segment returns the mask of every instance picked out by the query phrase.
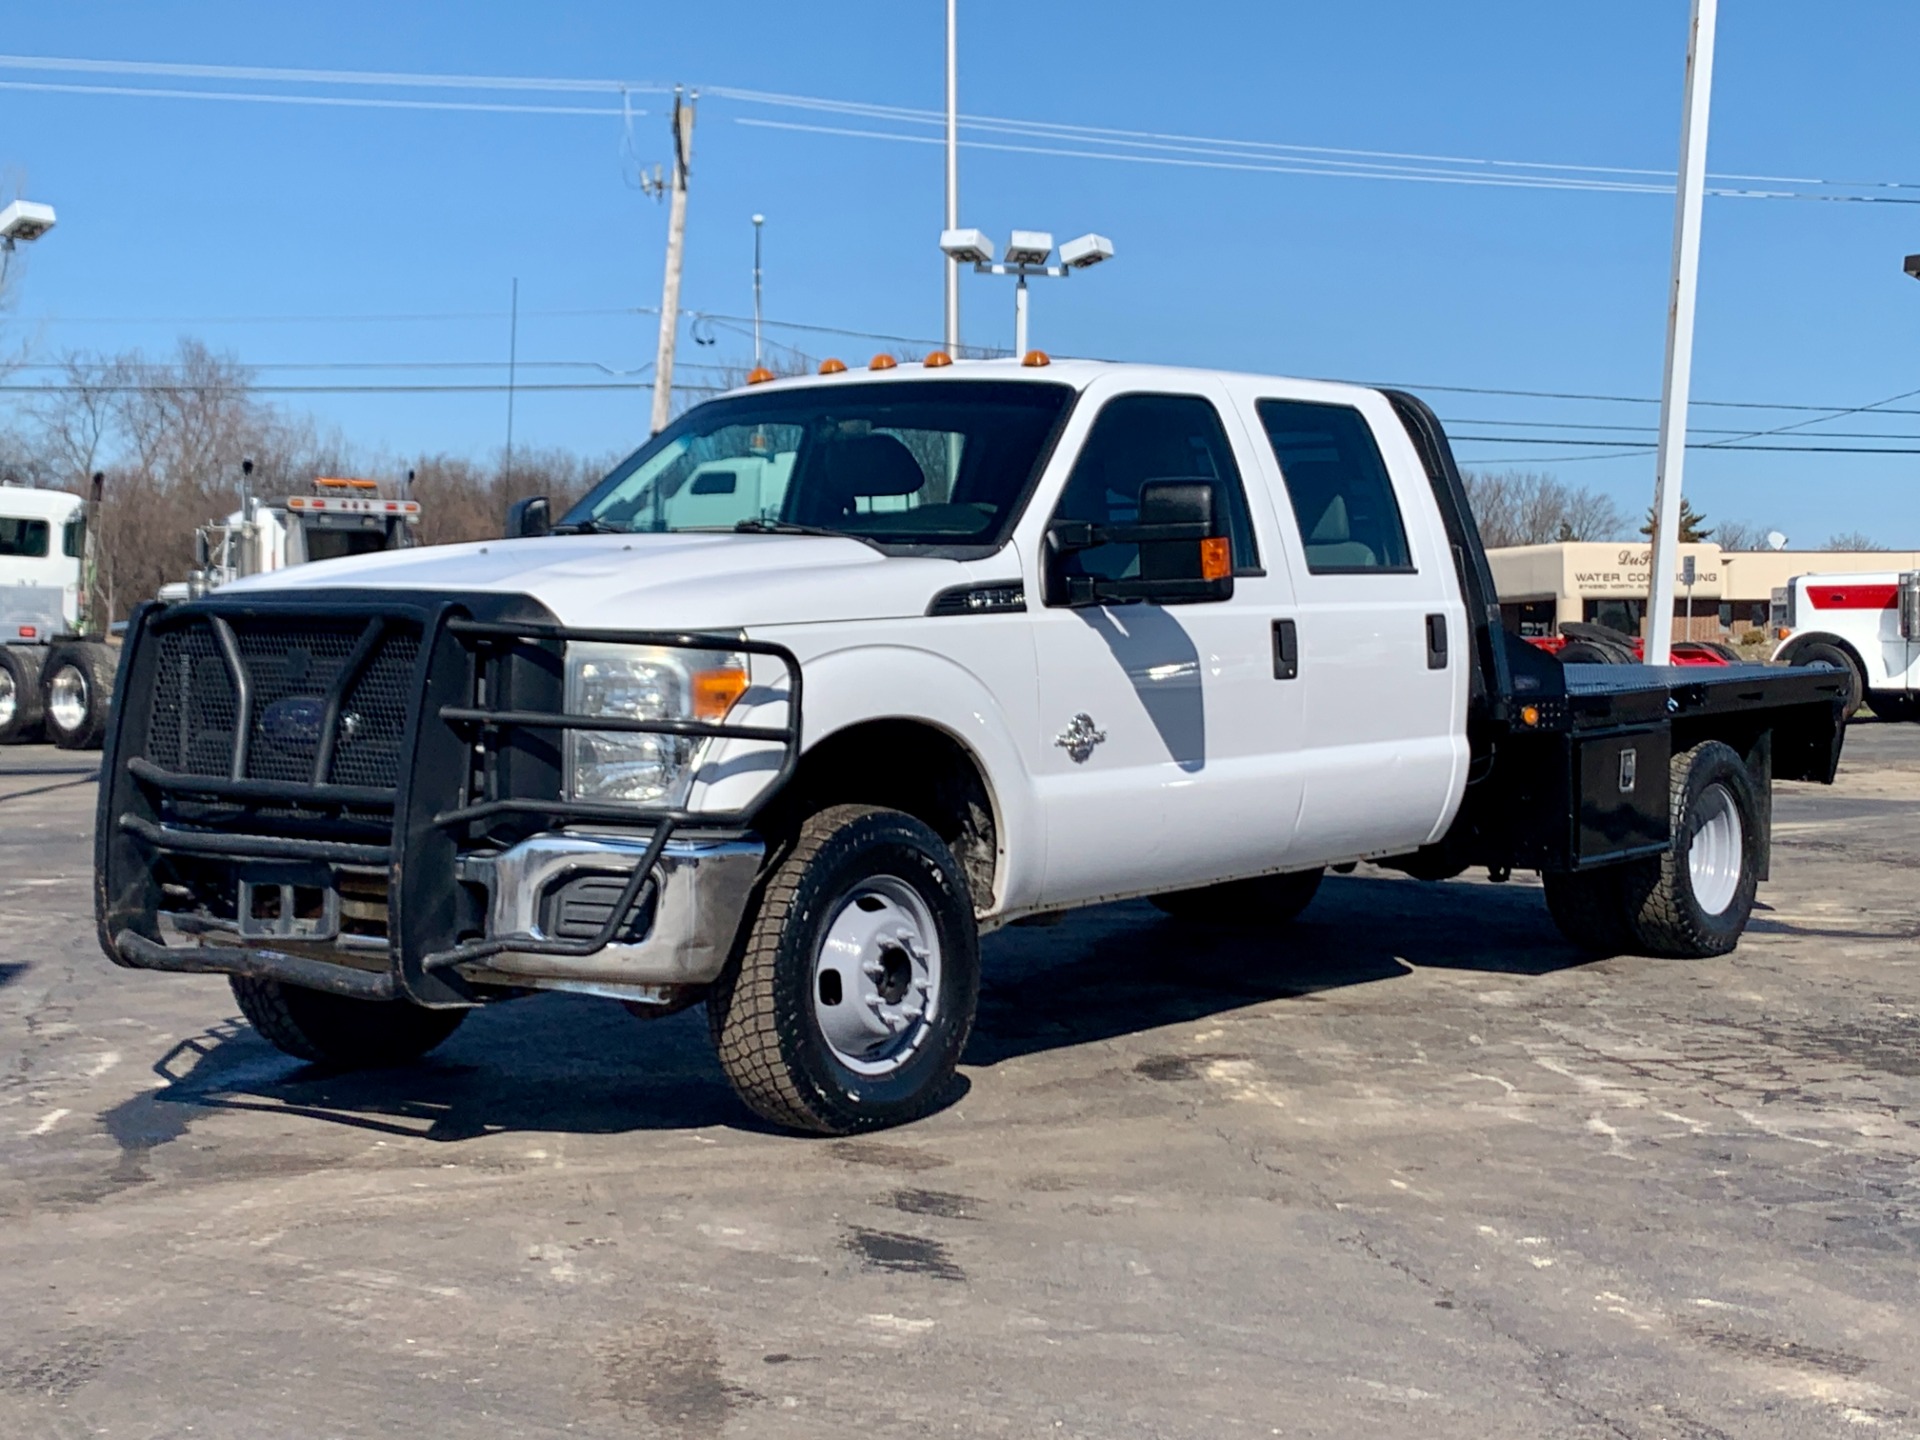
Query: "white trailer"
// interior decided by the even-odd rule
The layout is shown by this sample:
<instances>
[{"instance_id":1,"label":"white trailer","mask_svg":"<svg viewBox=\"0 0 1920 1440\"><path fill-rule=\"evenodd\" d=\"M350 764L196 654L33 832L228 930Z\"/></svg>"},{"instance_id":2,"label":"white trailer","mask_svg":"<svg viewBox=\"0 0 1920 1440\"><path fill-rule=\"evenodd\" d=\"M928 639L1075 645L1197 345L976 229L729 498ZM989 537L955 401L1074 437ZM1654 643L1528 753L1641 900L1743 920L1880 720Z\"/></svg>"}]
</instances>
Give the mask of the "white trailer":
<instances>
[{"instance_id":1,"label":"white trailer","mask_svg":"<svg viewBox=\"0 0 1920 1440\"><path fill-rule=\"evenodd\" d=\"M1864 700L1885 720L1920 720L1920 571L1806 574L1773 591L1772 620L1776 661L1796 665L1832 664L1850 676L1849 716Z\"/></svg>"}]
</instances>

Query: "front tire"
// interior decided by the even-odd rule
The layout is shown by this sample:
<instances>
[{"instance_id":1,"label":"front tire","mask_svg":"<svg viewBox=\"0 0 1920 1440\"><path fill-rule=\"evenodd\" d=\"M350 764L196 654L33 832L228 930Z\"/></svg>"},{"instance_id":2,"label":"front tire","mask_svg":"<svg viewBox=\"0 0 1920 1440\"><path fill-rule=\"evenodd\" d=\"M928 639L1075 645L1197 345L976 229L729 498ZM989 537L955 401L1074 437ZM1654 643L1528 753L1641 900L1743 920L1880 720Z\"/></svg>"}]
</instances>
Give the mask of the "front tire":
<instances>
[{"instance_id":1,"label":"front tire","mask_svg":"<svg viewBox=\"0 0 1920 1440\"><path fill-rule=\"evenodd\" d=\"M949 847L924 823L899 811L851 805L823 810L805 822L791 848L766 879L738 952L708 995L709 1027L723 1068L736 1093L756 1114L786 1129L840 1136L911 1121L934 1109L945 1097L973 1024L979 990L978 939L967 881Z\"/></svg>"},{"instance_id":2,"label":"front tire","mask_svg":"<svg viewBox=\"0 0 1920 1440\"><path fill-rule=\"evenodd\" d=\"M263 977L229 976L232 992L246 1018L263 1037L289 1056L343 1070L392 1067L415 1061L447 1039L466 1017L465 1009L428 1009L404 1000L374 1001L340 996Z\"/></svg>"},{"instance_id":3,"label":"front tire","mask_svg":"<svg viewBox=\"0 0 1920 1440\"><path fill-rule=\"evenodd\" d=\"M1323 877L1323 868L1230 882L1151 896L1152 903L1165 913L1181 921L1281 927L1298 917L1315 898Z\"/></svg>"},{"instance_id":4,"label":"front tire","mask_svg":"<svg viewBox=\"0 0 1920 1440\"><path fill-rule=\"evenodd\" d=\"M1829 664L1842 671L1848 679L1848 689L1842 717L1850 721L1862 705L1866 693L1864 676L1859 665L1848 651L1836 644L1816 641L1803 646L1795 652L1790 662L1793 666L1810 666L1816 664Z\"/></svg>"},{"instance_id":5,"label":"front tire","mask_svg":"<svg viewBox=\"0 0 1920 1440\"><path fill-rule=\"evenodd\" d=\"M114 661L104 646L89 642L56 647L48 656L41 682L46 732L59 748L71 750L100 748L104 736L115 683Z\"/></svg>"},{"instance_id":6,"label":"front tire","mask_svg":"<svg viewBox=\"0 0 1920 1440\"><path fill-rule=\"evenodd\" d=\"M41 694L41 676L43 652L23 647L0 646L0 744L24 743L40 738L42 727Z\"/></svg>"}]
</instances>

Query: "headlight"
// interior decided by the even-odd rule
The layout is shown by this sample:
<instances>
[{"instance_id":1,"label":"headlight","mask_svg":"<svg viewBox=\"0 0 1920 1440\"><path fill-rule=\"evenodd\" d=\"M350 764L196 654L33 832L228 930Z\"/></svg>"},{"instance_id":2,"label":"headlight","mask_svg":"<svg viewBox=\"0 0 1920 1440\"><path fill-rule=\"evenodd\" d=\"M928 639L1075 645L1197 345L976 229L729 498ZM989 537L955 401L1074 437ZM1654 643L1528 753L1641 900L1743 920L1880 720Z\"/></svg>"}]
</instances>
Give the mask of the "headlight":
<instances>
[{"instance_id":1,"label":"headlight","mask_svg":"<svg viewBox=\"0 0 1920 1440\"><path fill-rule=\"evenodd\" d=\"M722 720L748 686L746 656L729 652L598 644L570 644L567 650L566 708L573 714L637 720ZM684 804L693 779L695 757L704 742L698 738L637 732L575 730L566 733L568 798L676 807Z\"/></svg>"}]
</instances>

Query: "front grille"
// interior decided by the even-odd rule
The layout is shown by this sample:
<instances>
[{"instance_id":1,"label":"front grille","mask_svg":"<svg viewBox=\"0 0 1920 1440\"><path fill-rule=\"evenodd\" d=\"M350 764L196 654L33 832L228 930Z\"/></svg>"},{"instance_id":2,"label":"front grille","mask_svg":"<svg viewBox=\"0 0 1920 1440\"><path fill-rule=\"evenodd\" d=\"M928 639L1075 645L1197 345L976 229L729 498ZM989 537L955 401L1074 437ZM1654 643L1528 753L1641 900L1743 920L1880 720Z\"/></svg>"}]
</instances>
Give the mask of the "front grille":
<instances>
[{"instance_id":1,"label":"front grille","mask_svg":"<svg viewBox=\"0 0 1920 1440\"><path fill-rule=\"evenodd\" d=\"M389 624L343 696L335 746L326 775L314 775L327 701L365 634L366 620L236 616L229 621L252 692L244 779L300 784L321 783L392 789L398 786L419 637L411 628ZM239 716L238 693L210 619L198 616L160 632L147 758L165 770L202 777L231 776Z\"/></svg>"}]
</instances>

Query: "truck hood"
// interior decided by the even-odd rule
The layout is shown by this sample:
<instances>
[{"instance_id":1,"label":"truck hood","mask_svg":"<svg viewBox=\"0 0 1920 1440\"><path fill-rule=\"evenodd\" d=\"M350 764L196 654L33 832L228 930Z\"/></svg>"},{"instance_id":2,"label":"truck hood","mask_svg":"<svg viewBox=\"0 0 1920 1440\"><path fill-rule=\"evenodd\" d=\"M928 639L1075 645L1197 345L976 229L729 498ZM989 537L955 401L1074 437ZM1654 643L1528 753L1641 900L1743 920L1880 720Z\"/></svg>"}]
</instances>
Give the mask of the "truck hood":
<instances>
[{"instance_id":1,"label":"truck hood","mask_svg":"<svg viewBox=\"0 0 1920 1440\"><path fill-rule=\"evenodd\" d=\"M972 579L971 566L949 559L886 556L857 541L835 537L734 534L615 534L553 536L409 549L307 564L234 582L220 592L253 594L350 589L499 592L528 595L545 605L563 625L644 628L738 628L921 615L938 591Z\"/></svg>"}]
</instances>

